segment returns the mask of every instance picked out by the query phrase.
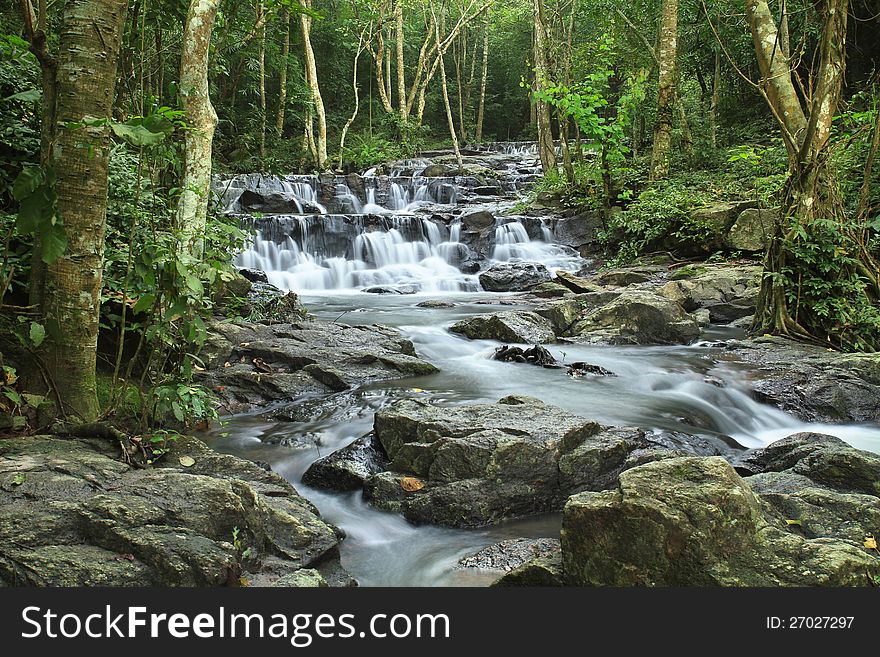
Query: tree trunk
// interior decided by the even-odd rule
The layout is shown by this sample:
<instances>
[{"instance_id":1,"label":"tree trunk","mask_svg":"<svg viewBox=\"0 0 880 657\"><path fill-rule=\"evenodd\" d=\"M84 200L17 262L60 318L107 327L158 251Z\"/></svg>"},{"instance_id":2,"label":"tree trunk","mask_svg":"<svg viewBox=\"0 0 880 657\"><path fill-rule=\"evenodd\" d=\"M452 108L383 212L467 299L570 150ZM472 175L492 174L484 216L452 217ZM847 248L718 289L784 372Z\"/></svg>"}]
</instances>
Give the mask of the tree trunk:
<instances>
[{"instance_id":1,"label":"tree trunk","mask_svg":"<svg viewBox=\"0 0 880 657\"><path fill-rule=\"evenodd\" d=\"M538 146L542 167L545 173L557 170L557 164L555 146L552 133L549 105L544 101L535 100L535 116L537 123ZM534 0L534 17L535 39L534 44L535 58L535 87L538 92L543 91L549 75L547 56L547 35L544 14L543 0Z\"/></svg>"},{"instance_id":2,"label":"tree trunk","mask_svg":"<svg viewBox=\"0 0 880 657\"><path fill-rule=\"evenodd\" d=\"M671 147L673 115L676 91L678 21L678 0L663 0L660 25L658 59L659 68L657 114L651 164L651 178L655 180L667 177L669 173L669 160Z\"/></svg>"},{"instance_id":3,"label":"tree trunk","mask_svg":"<svg viewBox=\"0 0 880 657\"><path fill-rule=\"evenodd\" d=\"M60 411L77 416L84 421L93 421L99 413L95 375L107 199L110 144L108 125L83 125L83 121L110 120L113 104L118 60L127 4L112 0L69 0L64 7L58 47L56 84L54 137L49 160L57 175L56 189L59 213L63 220L68 243L64 254L45 268L42 292L35 295L42 300L41 312L48 331L42 356L64 408Z\"/></svg>"},{"instance_id":4,"label":"tree trunk","mask_svg":"<svg viewBox=\"0 0 880 657\"><path fill-rule=\"evenodd\" d=\"M405 66L404 51L405 39L403 13L403 0L397 0L395 8L396 34L396 57L398 97L398 105L401 121L406 122L408 116L406 87L405 76Z\"/></svg>"},{"instance_id":5,"label":"tree trunk","mask_svg":"<svg viewBox=\"0 0 880 657\"><path fill-rule=\"evenodd\" d=\"M205 228L210 191L212 151L212 141L217 122L217 115L211 102L208 84L208 61L212 31L220 0L191 0L182 39L179 94L190 130L184 132L184 167L177 213L177 225L183 236L184 245L196 256L201 253Z\"/></svg>"},{"instance_id":6,"label":"tree trunk","mask_svg":"<svg viewBox=\"0 0 880 657\"><path fill-rule=\"evenodd\" d=\"M717 137L718 129L718 110L720 99L721 73L721 54L720 49L716 49L715 54L713 82L709 116L711 144L713 148L718 148L718 141Z\"/></svg>"},{"instance_id":7,"label":"tree trunk","mask_svg":"<svg viewBox=\"0 0 880 657\"><path fill-rule=\"evenodd\" d=\"M260 1L257 6L258 20L262 25L260 29L258 63L260 115L259 154L261 164L265 160L266 154L267 103L266 92L266 69L265 64L266 42L266 29L263 14L266 10Z\"/></svg>"},{"instance_id":8,"label":"tree trunk","mask_svg":"<svg viewBox=\"0 0 880 657\"><path fill-rule=\"evenodd\" d=\"M458 166L459 171L463 171L463 161L455 128L453 115L449 98L445 68L445 64L443 60L444 51L441 44L440 25L435 15L434 25L435 29L435 36L438 52L442 94L444 102L449 130ZM432 1L431 8L434 14L434 6Z\"/></svg>"},{"instance_id":9,"label":"tree trunk","mask_svg":"<svg viewBox=\"0 0 880 657\"><path fill-rule=\"evenodd\" d=\"M290 16L287 8L282 8L282 19L284 26L284 34L279 65L279 102L275 125L275 132L278 139L282 136L284 128L287 97L287 82L289 62L290 42Z\"/></svg>"},{"instance_id":10,"label":"tree trunk","mask_svg":"<svg viewBox=\"0 0 880 657\"><path fill-rule=\"evenodd\" d=\"M809 263L799 259L791 244L811 239L816 223L839 219L843 212L834 190L833 176L828 163L828 144L844 77L848 0L825 0L816 6L822 15L818 64L811 73L812 84L811 93L802 107L788 59L783 53L782 38L766 0L746 0L746 11L762 76L760 88L781 129L789 156L789 178L784 206L786 221L778 225L768 250L754 328L761 331L779 333L803 339L830 340L833 333L841 346L867 348L857 338L853 344L845 335L846 327L824 325L822 319L811 312L800 314L801 289L793 289L793 280L805 274L824 279L833 286L835 274L829 275L825 269L810 272L816 265L814 259L825 257L818 251ZM876 264L867 255L856 253L858 271L876 271ZM853 302L858 294L850 289L846 293ZM880 342L876 342L869 348L880 349Z\"/></svg>"},{"instance_id":11,"label":"tree trunk","mask_svg":"<svg viewBox=\"0 0 880 657\"><path fill-rule=\"evenodd\" d=\"M483 134L483 127L485 108L486 91L488 75L488 57L489 35L489 9L487 8L485 12L482 59L482 67L480 87L480 96L478 108L475 132L475 142L478 144L482 142Z\"/></svg>"},{"instance_id":12,"label":"tree trunk","mask_svg":"<svg viewBox=\"0 0 880 657\"><path fill-rule=\"evenodd\" d=\"M315 139L316 162L319 169L324 169L328 163L327 146L327 125L325 109L318 81L315 57L311 42L311 28L312 18L304 13L299 15L303 40L307 82L310 88L314 109L318 124L318 133ZM311 0L304 0L303 6L311 10Z\"/></svg>"},{"instance_id":13,"label":"tree trunk","mask_svg":"<svg viewBox=\"0 0 880 657\"><path fill-rule=\"evenodd\" d=\"M365 32L361 32L359 37L358 46L353 63L352 86L354 101L354 108L352 114L345 123L341 132L338 159L338 168L341 170L343 166L344 148L346 137L349 129L357 117L359 110L359 89L357 81L358 79L358 65L360 57L364 49Z\"/></svg>"}]
</instances>

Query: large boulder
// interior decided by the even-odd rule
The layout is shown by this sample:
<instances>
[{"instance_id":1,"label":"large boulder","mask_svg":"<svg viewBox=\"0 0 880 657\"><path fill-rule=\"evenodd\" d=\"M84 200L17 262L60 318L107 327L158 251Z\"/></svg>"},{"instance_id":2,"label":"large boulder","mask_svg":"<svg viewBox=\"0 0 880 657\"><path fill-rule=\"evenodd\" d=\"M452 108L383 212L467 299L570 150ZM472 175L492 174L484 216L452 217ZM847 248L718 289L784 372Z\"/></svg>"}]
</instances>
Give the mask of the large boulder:
<instances>
[{"instance_id":1,"label":"large boulder","mask_svg":"<svg viewBox=\"0 0 880 657\"><path fill-rule=\"evenodd\" d=\"M756 586L869 585L870 578L880 573L880 560L856 544L832 538L811 539L765 519L759 499L726 461L717 457L689 457L655 461L622 473L616 490L580 493L567 502L563 515L562 544L565 584L603 586Z\"/></svg>"},{"instance_id":2,"label":"large boulder","mask_svg":"<svg viewBox=\"0 0 880 657\"><path fill-rule=\"evenodd\" d=\"M220 399L224 412L239 412L266 405L272 401L291 400L306 395L342 391L371 382L435 373L437 368L418 357L411 342L392 329L380 326L354 326L317 321L270 325L236 322L215 321L208 324L208 337L200 355L207 368L197 374L198 381L214 390Z\"/></svg>"},{"instance_id":3,"label":"large boulder","mask_svg":"<svg viewBox=\"0 0 880 657\"><path fill-rule=\"evenodd\" d=\"M547 220L547 224L552 233L555 243L576 249L584 256L592 255L601 251L603 246L600 235L605 231L605 221L601 212L589 212L568 217L552 217Z\"/></svg>"},{"instance_id":4,"label":"large boulder","mask_svg":"<svg viewBox=\"0 0 880 657\"><path fill-rule=\"evenodd\" d=\"M700 327L695 318L687 313L679 303L647 290L628 288L612 300L588 313L572 327L572 333L584 340L599 343L622 344L686 344L695 340L700 334Z\"/></svg>"},{"instance_id":5,"label":"large boulder","mask_svg":"<svg viewBox=\"0 0 880 657\"><path fill-rule=\"evenodd\" d=\"M726 238L730 230L743 210L754 206L754 201L733 201L731 202L718 202L694 209L690 214L684 231L685 235L694 235L689 239L683 238L679 233L666 236L664 245L670 250L687 255L703 255L711 253L724 247Z\"/></svg>"},{"instance_id":6,"label":"large boulder","mask_svg":"<svg viewBox=\"0 0 880 657\"><path fill-rule=\"evenodd\" d=\"M709 311L711 321L717 323L728 323L754 314L760 287L761 267L757 265L728 266L724 265L702 265L687 268L675 273L674 278L658 290L658 294L679 303L689 313L703 308Z\"/></svg>"},{"instance_id":7,"label":"large boulder","mask_svg":"<svg viewBox=\"0 0 880 657\"><path fill-rule=\"evenodd\" d=\"M579 490L594 490L613 485L630 452L646 445L645 433L637 429L608 428L529 397L506 397L497 403L448 407L435 405L422 400L404 400L376 413L374 431L391 460L389 471L369 478L364 493L378 507L400 512L411 521L461 527L482 526L506 519L560 509L568 495Z\"/></svg>"},{"instance_id":8,"label":"large boulder","mask_svg":"<svg viewBox=\"0 0 880 657\"><path fill-rule=\"evenodd\" d=\"M62 439L51 436L37 436L0 441L0 543L0 585L69 586L236 586L242 574L254 585L263 585L301 570L336 561L339 532L322 521L313 505L299 495L287 481L253 463L215 452L194 438L180 437L154 466L139 470L119 461L119 446L100 439Z\"/></svg>"},{"instance_id":9,"label":"large boulder","mask_svg":"<svg viewBox=\"0 0 880 657\"><path fill-rule=\"evenodd\" d=\"M508 343L533 344L551 343L556 341L552 323L544 317L533 312L525 311L507 311L503 312L476 316L459 321L451 326L450 331L461 334L470 339L485 339Z\"/></svg>"},{"instance_id":10,"label":"large boulder","mask_svg":"<svg viewBox=\"0 0 880 657\"><path fill-rule=\"evenodd\" d=\"M760 337L749 340L729 342L726 346L722 357L726 360L734 360L751 364L749 375L752 393L759 401L773 405L808 422L880 422L880 354L847 354L830 351L822 347L807 345L776 337Z\"/></svg>"},{"instance_id":11,"label":"large boulder","mask_svg":"<svg viewBox=\"0 0 880 657\"><path fill-rule=\"evenodd\" d=\"M492 292L512 292L527 291L542 283L550 281L553 277L543 264L528 262L509 262L494 265L479 275L479 281L484 290Z\"/></svg>"},{"instance_id":12,"label":"large boulder","mask_svg":"<svg viewBox=\"0 0 880 657\"><path fill-rule=\"evenodd\" d=\"M732 227L726 239L726 246L732 250L750 253L763 252L766 248L774 232L776 224L779 220L779 209L764 209L752 208L745 210L741 213Z\"/></svg>"}]
</instances>

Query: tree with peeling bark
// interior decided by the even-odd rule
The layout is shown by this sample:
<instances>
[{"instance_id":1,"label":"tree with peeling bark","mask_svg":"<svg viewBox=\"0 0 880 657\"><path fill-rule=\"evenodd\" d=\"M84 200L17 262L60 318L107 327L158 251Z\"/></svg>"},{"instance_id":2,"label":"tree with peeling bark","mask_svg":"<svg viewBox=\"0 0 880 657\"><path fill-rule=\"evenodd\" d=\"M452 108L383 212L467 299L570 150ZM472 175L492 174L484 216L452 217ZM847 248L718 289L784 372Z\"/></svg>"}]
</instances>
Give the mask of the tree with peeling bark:
<instances>
[{"instance_id":1,"label":"tree with peeling bark","mask_svg":"<svg viewBox=\"0 0 880 657\"><path fill-rule=\"evenodd\" d=\"M114 0L69 0L63 8L56 54L47 52L45 2L37 16L29 1L22 2L28 34L44 68L44 93L51 102L44 105L45 166L54 171L58 213L63 220L68 244L60 257L35 268L40 272L32 278L31 298L36 302L47 334L40 353L61 408L55 409L59 415L92 422L99 414L96 390L96 360L102 283L110 146L110 120L115 94L117 67L127 6Z\"/></svg>"},{"instance_id":2,"label":"tree with peeling bark","mask_svg":"<svg viewBox=\"0 0 880 657\"><path fill-rule=\"evenodd\" d=\"M488 77L488 62L489 58L488 54L489 44L489 8L487 7L484 11L483 39L482 50L482 62L480 84L480 91L475 130L475 143L482 143L483 137L483 127L485 111L486 92Z\"/></svg>"},{"instance_id":3,"label":"tree with peeling bark","mask_svg":"<svg viewBox=\"0 0 880 657\"><path fill-rule=\"evenodd\" d=\"M182 244L186 245L192 254L198 256L202 247L202 237L205 230L210 191L213 137L217 123L217 116L209 95L208 67L211 38L219 6L219 0L191 0L183 33L180 69L179 98L190 128L185 134L183 175L177 213L177 225L183 236Z\"/></svg>"}]
</instances>

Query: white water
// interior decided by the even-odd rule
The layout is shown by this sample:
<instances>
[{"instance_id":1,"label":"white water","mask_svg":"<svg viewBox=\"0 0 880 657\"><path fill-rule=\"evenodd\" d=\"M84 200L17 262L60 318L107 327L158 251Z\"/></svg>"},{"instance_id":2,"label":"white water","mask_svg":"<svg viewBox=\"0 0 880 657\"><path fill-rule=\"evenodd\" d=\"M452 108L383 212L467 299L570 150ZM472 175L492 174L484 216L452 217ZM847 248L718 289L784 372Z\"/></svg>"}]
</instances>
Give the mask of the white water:
<instances>
[{"instance_id":1,"label":"white water","mask_svg":"<svg viewBox=\"0 0 880 657\"><path fill-rule=\"evenodd\" d=\"M237 266L265 271L270 282L283 290L301 293L351 291L375 287L405 287L420 293L479 291L478 276L464 274L458 269L470 251L463 243L460 220L444 221L416 213L426 207L433 211L454 206L459 197L458 188L447 178L424 178L421 174L431 161L411 160L396 164L388 178L383 207L377 203L379 178L375 175L363 176L363 199L339 178L335 184L335 204L349 214L327 216L327 209L319 203L317 177L259 178L240 176L227 183L289 194L299 211L297 215L263 218L252 242L236 259ZM550 231L542 226L542 240L532 240L521 221L499 217L492 260L496 262L519 260L541 263L551 269L577 270L585 263L572 251L553 244ZM511 168L532 166L535 161L520 159L534 154L533 145L512 145L511 156L498 156L501 163ZM227 211L238 211L243 190L236 187L237 195L227 192L224 197ZM303 212L307 207L320 207L321 216ZM513 206L513 202L498 203L489 205L497 209ZM278 235L277 226L288 226L286 234ZM381 216L379 224L370 216ZM265 226L274 221L276 226Z\"/></svg>"}]
</instances>

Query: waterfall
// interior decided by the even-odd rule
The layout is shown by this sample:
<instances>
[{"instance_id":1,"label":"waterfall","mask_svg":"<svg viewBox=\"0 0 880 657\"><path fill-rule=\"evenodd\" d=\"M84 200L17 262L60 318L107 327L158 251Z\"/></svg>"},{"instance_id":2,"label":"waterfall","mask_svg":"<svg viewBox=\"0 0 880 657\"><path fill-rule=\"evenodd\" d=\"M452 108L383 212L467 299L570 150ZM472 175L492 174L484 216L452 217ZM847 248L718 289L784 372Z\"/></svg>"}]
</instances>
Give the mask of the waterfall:
<instances>
[{"instance_id":1,"label":"waterfall","mask_svg":"<svg viewBox=\"0 0 880 657\"><path fill-rule=\"evenodd\" d=\"M265 271L270 282L283 289L310 292L384 287L400 292L479 292L478 272L495 263L520 260L541 263L552 269L578 270L584 262L573 250L553 243L553 235L542 219L531 217L505 217L501 212L516 202L498 190L516 191L520 178L534 178L536 146L533 142L482 146L481 171L488 171L487 160L494 174L447 176L423 176L432 163L428 158L399 161L383 167L384 175L375 166L363 175L280 176L249 174L215 179L213 186L220 207L230 214L241 214L255 230L254 239L236 258L237 266ZM468 205L498 208L495 228L475 230L466 220Z\"/></svg>"}]
</instances>

